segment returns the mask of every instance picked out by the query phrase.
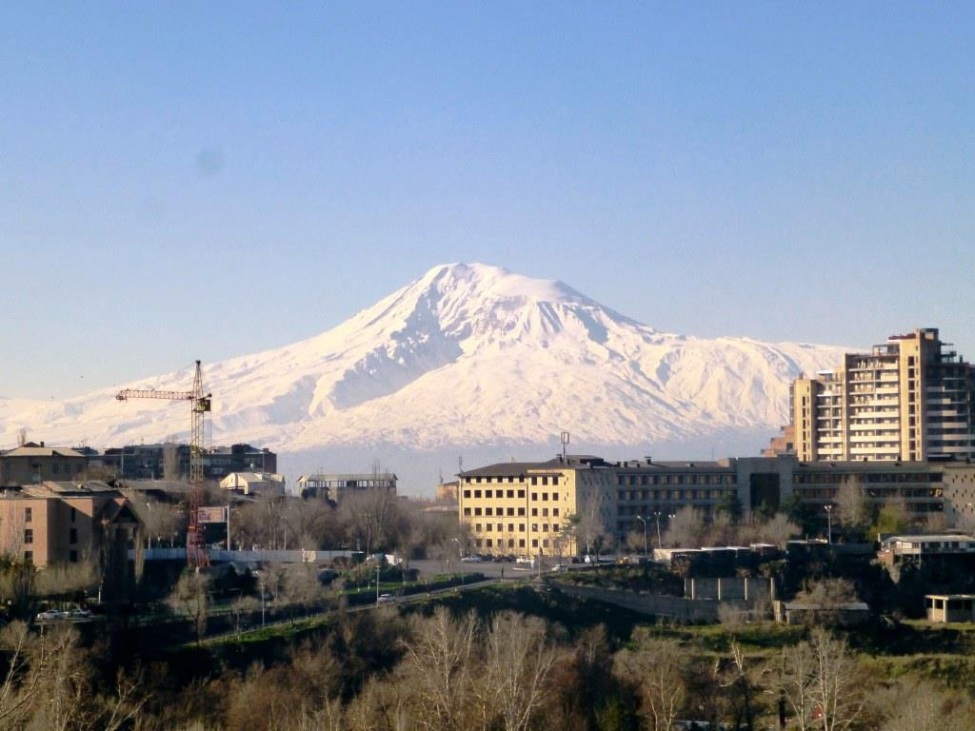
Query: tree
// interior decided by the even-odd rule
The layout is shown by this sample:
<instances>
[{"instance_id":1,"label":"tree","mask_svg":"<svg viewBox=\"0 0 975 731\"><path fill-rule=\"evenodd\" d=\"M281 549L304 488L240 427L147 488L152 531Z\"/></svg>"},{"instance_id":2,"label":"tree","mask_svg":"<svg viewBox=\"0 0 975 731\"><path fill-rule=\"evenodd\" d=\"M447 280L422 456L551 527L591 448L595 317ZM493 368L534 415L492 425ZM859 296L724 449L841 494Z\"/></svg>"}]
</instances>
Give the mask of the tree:
<instances>
[{"instance_id":1,"label":"tree","mask_svg":"<svg viewBox=\"0 0 975 731\"><path fill-rule=\"evenodd\" d=\"M688 505L679 509L669 521L666 532L668 546L686 548L696 548L703 546L707 530L707 526L703 514Z\"/></svg>"},{"instance_id":2,"label":"tree","mask_svg":"<svg viewBox=\"0 0 975 731\"><path fill-rule=\"evenodd\" d=\"M845 642L821 627L812 629L809 640L783 650L779 663L779 677L783 694L792 710L797 728L801 731L820 729L824 731L839 731L853 727L864 706L863 684L854 658Z\"/></svg>"},{"instance_id":3,"label":"tree","mask_svg":"<svg viewBox=\"0 0 975 731\"><path fill-rule=\"evenodd\" d=\"M616 657L616 670L621 677L634 685L641 702L641 713L647 720L651 731L671 731L687 696L686 676L688 656L676 640L654 637L645 631L637 635L636 648L621 650Z\"/></svg>"},{"instance_id":4,"label":"tree","mask_svg":"<svg viewBox=\"0 0 975 731\"><path fill-rule=\"evenodd\" d=\"M206 631L209 602L210 578L205 574L197 570L187 569L181 575L169 598L170 605L175 609L181 612L192 622L197 638L197 643L200 644Z\"/></svg>"},{"instance_id":5,"label":"tree","mask_svg":"<svg viewBox=\"0 0 975 731\"><path fill-rule=\"evenodd\" d=\"M810 582L800 591L795 595L795 602L809 606L808 616L813 623L828 625L834 625L839 623L845 605L859 601L855 586L849 580L841 578L825 578Z\"/></svg>"},{"instance_id":6,"label":"tree","mask_svg":"<svg viewBox=\"0 0 975 731\"><path fill-rule=\"evenodd\" d=\"M495 616L487 636L484 663L484 672L478 685L479 694L484 698L484 707L492 710L501 717L501 727L507 731L523 731L532 727L538 711L548 693L552 670L558 655L556 649L548 638L546 622L536 617L529 618L519 614L505 612Z\"/></svg>"},{"instance_id":7,"label":"tree","mask_svg":"<svg viewBox=\"0 0 975 731\"><path fill-rule=\"evenodd\" d=\"M845 478L839 486L835 497L836 515L843 530L851 539L862 540L870 519L870 508L865 491L857 476L851 475Z\"/></svg>"},{"instance_id":8,"label":"tree","mask_svg":"<svg viewBox=\"0 0 975 731\"><path fill-rule=\"evenodd\" d=\"M418 727L447 731L478 728L474 718L483 710L474 701L473 690L475 674L481 670L474 661L478 650L477 619L473 613L455 621L445 607L438 607L430 619L418 618L412 628L413 639L404 641L406 661L399 670L409 675L415 685L416 700L423 711L415 720Z\"/></svg>"}]
</instances>

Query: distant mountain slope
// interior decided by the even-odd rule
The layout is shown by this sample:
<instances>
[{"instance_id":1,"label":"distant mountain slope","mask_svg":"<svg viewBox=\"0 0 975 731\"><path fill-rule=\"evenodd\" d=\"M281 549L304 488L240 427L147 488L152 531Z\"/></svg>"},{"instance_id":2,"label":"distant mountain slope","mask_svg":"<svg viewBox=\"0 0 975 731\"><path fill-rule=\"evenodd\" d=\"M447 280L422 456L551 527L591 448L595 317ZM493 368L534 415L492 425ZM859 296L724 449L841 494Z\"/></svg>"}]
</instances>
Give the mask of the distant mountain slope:
<instances>
[{"instance_id":1,"label":"distant mountain slope","mask_svg":"<svg viewBox=\"0 0 975 731\"><path fill-rule=\"evenodd\" d=\"M384 443L407 449L432 450L446 445L548 442L562 430L572 431L574 441L626 445L697 437L737 429L767 428L770 436L787 420L789 383L798 375L836 365L845 349L792 343L773 344L738 338L702 339L657 331L606 308L562 283L530 279L493 266L454 264L436 268L330 331L288 346L203 366L207 388L213 393L212 436L213 443L251 442L283 452ZM114 388L59 402L0 400L0 434L5 444L12 445L20 428L49 443L106 446L187 436L190 415L183 404L151 400L116 402ZM124 387L188 390L193 382L191 368L180 372L132 383Z\"/></svg>"}]
</instances>

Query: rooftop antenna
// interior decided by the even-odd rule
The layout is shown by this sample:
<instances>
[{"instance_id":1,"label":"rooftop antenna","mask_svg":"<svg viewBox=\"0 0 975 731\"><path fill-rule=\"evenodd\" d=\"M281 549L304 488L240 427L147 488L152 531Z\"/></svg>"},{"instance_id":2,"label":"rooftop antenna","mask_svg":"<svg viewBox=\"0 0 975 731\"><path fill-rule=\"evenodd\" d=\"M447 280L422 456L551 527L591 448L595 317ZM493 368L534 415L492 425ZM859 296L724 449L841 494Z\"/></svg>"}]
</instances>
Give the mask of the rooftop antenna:
<instances>
[{"instance_id":1,"label":"rooftop antenna","mask_svg":"<svg viewBox=\"0 0 975 731\"><path fill-rule=\"evenodd\" d=\"M566 448L570 441L570 434L566 431L562 431L560 435L560 440L562 447L562 458L564 462L566 459Z\"/></svg>"}]
</instances>

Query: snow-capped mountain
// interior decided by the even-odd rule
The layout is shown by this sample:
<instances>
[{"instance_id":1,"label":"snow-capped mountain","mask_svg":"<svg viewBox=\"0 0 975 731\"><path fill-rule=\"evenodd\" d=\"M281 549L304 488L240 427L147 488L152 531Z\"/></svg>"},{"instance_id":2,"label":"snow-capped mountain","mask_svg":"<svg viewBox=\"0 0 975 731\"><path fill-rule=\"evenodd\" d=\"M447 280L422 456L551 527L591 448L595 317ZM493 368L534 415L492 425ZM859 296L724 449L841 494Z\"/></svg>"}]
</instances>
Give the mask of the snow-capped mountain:
<instances>
[{"instance_id":1,"label":"snow-capped mountain","mask_svg":"<svg viewBox=\"0 0 975 731\"><path fill-rule=\"evenodd\" d=\"M562 283L532 279L482 264L441 265L330 331L288 346L203 366L206 388L213 393L212 443L246 442L284 452L386 444L403 450L428 451L455 445L551 444L561 431L571 431L574 444L638 445L695 438L736 429L774 431L787 420L789 383L796 377L839 363L843 348L734 338L705 339L660 332L604 307ZM56 403L0 399L0 444L13 445L20 428L52 445L87 444L98 448L187 437L190 416L186 407L161 400L116 401L114 387ZM125 385L134 389L190 390L194 374L191 369Z\"/></svg>"}]
</instances>

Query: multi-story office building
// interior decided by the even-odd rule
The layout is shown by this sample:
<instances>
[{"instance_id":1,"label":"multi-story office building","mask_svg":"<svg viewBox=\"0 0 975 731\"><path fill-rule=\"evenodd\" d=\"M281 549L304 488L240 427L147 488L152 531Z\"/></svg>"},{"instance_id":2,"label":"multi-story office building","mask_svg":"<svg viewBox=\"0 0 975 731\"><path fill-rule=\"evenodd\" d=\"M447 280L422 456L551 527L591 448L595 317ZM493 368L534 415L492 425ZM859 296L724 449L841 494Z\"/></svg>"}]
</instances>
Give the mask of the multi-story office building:
<instances>
[{"instance_id":1,"label":"multi-story office building","mask_svg":"<svg viewBox=\"0 0 975 731\"><path fill-rule=\"evenodd\" d=\"M779 510L794 499L816 510L826 536L831 509L842 501L842 492L858 491L856 497L868 505L895 503L917 518L942 513L947 524L975 525L975 465L962 461L940 461L913 463L847 461L843 462L801 462L790 454L769 458L732 458L715 461L656 462L648 459L612 463L593 456L569 456L545 462L510 462L467 471L459 474L459 520L469 529L476 551L490 554L543 555L571 555L587 551L592 538L602 533L618 544L633 532L643 532L647 542L659 543L671 515L688 506L709 517L721 508L746 514L759 509Z\"/></svg>"},{"instance_id":2,"label":"multi-story office building","mask_svg":"<svg viewBox=\"0 0 975 731\"><path fill-rule=\"evenodd\" d=\"M815 377L797 379L792 386L792 411L795 455L802 461L920 461L951 458L975 458L975 366L962 361L949 345L940 341L938 329L919 329L910 334L891 336L885 344L874 346L871 353L847 354L842 365L834 370L817 373Z\"/></svg>"},{"instance_id":3,"label":"multi-story office building","mask_svg":"<svg viewBox=\"0 0 975 731\"><path fill-rule=\"evenodd\" d=\"M190 466L190 445L169 443L165 444L129 445L124 447L106 449L104 454L90 457L89 461L125 480L143 480L176 479L188 477ZM204 478L218 480L235 472L254 472L264 474L275 474L277 470L277 455L266 448L259 449L247 444L236 444L229 447L219 446L206 451L202 457Z\"/></svg>"}]
</instances>

